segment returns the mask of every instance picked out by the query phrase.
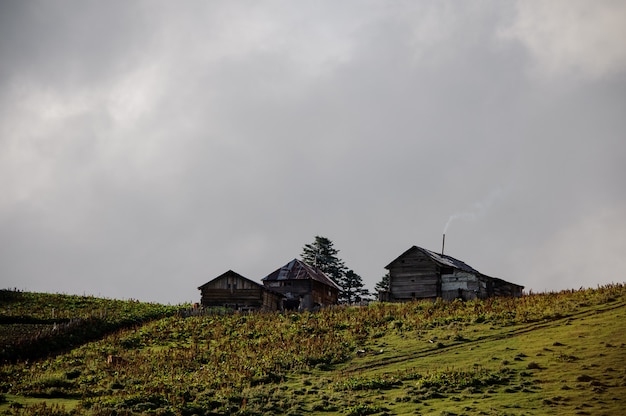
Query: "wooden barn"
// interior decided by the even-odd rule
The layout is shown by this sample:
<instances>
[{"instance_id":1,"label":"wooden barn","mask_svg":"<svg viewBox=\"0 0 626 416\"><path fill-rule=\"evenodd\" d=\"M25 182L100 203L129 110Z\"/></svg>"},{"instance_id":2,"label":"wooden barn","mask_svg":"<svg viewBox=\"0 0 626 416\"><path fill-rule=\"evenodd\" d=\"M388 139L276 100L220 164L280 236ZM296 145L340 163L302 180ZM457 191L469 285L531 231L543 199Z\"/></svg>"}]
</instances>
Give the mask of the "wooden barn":
<instances>
[{"instance_id":1,"label":"wooden barn","mask_svg":"<svg viewBox=\"0 0 626 416\"><path fill-rule=\"evenodd\" d=\"M320 270L306 264L299 260L295 259L278 269L262 279L263 283L267 288L285 295L285 309L311 310L317 307L321 307L336 304L337 302L340 289L337 284Z\"/></svg>"},{"instance_id":2,"label":"wooden barn","mask_svg":"<svg viewBox=\"0 0 626 416\"><path fill-rule=\"evenodd\" d=\"M506 296L517 297L521 296L524 287L501 279L490 277L479 272L465 263L450 256L434 252L417 246L413 246L385 267L389 272L389 291L380 293L379 298L384 301L407 301L428 298L441 298L445 300L483 298L495 296Z\"/></svg>"},{"instance_id":3,"label":"wooden barn","mask_svg":"<svg viewBox=\"0 0 626 416\"><path fill-rule=\"evenodd\" d=\"M282 310L283 295L249 279L248 279L233 271L230 270L208 282L198 288L201 292L201 303L203 307L222 307L231 308L235 310L252 310L271 311Z\"/></svg>"}]
</instances>

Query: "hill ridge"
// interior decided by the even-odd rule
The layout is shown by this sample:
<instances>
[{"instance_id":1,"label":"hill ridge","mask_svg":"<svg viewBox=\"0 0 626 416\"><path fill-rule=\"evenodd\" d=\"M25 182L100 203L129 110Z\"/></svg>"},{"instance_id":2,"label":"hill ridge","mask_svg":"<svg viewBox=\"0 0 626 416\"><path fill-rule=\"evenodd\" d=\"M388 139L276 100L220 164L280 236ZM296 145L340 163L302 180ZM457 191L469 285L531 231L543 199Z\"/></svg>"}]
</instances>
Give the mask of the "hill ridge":
<instances>
[{"instance_id":1,"label":"hill ridge","mask_svg":"<svg viewBox=\"0 0 626 416\"><path fill-rule=\"evenodd\" d=\"M212 315L181 317L172 315L124 329L49 359L1 365L0 388L7 403L0 405L0 414L15 415L53 414L58 415L136 415L150 413L167 415L286 414L378 414L382 415L403 414L583 414L587 412L615 414L621 410L626 391L626 287L619 284L590 289L528 295L521 298L498 298L461 302L417 302L402 304L376 303L366 307L341 307L325 309L318 312ZM107 356L117 357L107 364Z\"/></svg>"}]
</instances>

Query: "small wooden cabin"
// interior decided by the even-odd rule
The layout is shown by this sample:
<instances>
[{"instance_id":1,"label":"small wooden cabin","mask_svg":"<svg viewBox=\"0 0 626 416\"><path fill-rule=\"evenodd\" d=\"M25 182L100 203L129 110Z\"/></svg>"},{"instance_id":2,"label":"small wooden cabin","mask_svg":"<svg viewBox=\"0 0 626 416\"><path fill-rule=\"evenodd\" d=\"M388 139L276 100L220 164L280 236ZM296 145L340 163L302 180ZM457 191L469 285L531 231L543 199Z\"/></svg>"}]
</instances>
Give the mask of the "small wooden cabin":
<instances>
[{"instance_id":1,"label":"small wooden cabin","mask_svg":"<svg viewBox=\"0 0 626 416\"><path fill-rule=\"evenodd\" d=\"M285 309L311 310L317 307L321 307L336 304L338 300L338 296L340 288L336 283L320 270L316 268L306 264L300 260L294 259L282 267L276 270L264 278L262 280L265 287L285 295Z\"/></svg>"},{"instance_id":2,"label":"small wooden cabin","mask_svg":"<svg viewBox=\"0 0 626 416\"><path fill-rule=\"evenodd\" d=\"M428 298L441 298L445 300L483 298L495 296L508 296L517 297L521 296L524 287L519 285L485 275L463 262L445 254L439 254L421 247L413 246L385 267L389 272L389 290L378 295L381 301L407 301Z\"/></svg>"},{"instance_id":3,"label":"small wooden cabin","mask_svg":"<svg viewBox=\"0 0 626 416\"><path fill-rule=\"evenodd\" d=\"M271 311L282 310L283 295L249 279L248 279L233 271L230 270L208 282L198 288L201 292L201 303L203 307L224 307L236 310L252 310Z\"/></svg>"}]
</instances>

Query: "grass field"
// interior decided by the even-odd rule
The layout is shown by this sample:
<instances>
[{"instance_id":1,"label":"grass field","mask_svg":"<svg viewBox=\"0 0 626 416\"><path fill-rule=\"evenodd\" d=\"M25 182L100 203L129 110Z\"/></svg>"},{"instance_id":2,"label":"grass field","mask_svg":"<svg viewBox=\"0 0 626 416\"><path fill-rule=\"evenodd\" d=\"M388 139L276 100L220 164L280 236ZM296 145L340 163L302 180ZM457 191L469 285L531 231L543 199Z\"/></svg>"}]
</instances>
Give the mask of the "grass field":
<instances>
[{"instance_id":1,"label":"grass field","mask_svg":"<svg viewBox=\"0 0 626 416\"><path fill-rule=\"evenodd\" d=\"M115 300L84 296L24 292L13 290L0 290L0 362L38 358L83 344L88 341L94 340L114 331L159 318L176 314L180 307L150 303L143 303L132 300Z\"/></svg>"},{"instance_id":2,"label":"grass field","mask_svg":"<svg viewBox=\"0 0 626 416\"><path fill-rule=\"evenodd\" d=\"M626 405L626 286L610 285L594 289L530 295L515 299L494 299L459 302L426 301L403 304L376 303L366 307L337 307L314 313L288 314L211 315L187 317L169 316L121 330L46 359L7 363L0 368L1 414L16 415L50 414L119 415L151 414L158 415L280 414L419 415L620 415ZM109 354L117 358L114 364L106 364Z\"/></svg>"}]
</instances>

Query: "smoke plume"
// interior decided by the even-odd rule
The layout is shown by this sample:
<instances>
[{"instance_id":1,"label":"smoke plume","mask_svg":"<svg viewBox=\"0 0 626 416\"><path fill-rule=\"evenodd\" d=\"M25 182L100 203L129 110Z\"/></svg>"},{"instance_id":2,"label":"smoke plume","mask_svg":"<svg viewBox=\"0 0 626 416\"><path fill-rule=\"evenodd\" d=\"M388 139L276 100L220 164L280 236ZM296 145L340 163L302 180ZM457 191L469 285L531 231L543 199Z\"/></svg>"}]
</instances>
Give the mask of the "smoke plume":
<instances>
[{"instance_id":1,"label":"smoke plume","mask_svg":"<svg viewBox=\"0 0 626 416\"><path fill-rule=\"evenodd\" d=\"M503 191L500 187L491 192L483 199L471 205L471 207L464 211L457 213L451 215L444 226L443 234L446 234L452 222L459 219L468 220L475 220L485 214L501 196Z\"/></svg>"}]
</instances>

